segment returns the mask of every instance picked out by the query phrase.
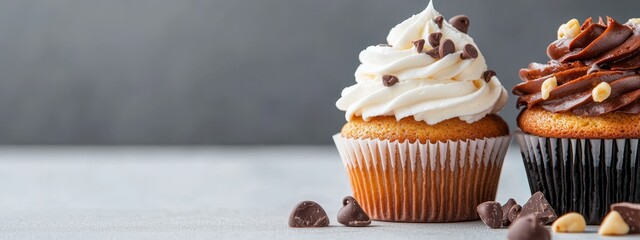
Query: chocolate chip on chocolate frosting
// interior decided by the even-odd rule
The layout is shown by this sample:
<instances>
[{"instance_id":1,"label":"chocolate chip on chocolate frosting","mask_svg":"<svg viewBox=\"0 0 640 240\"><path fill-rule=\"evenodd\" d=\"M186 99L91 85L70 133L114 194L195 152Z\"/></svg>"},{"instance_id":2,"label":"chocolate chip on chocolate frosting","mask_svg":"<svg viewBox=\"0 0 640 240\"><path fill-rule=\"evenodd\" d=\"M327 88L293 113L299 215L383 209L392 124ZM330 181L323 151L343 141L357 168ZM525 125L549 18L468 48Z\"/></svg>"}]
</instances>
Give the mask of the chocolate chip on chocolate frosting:
<instances>
[{"instance_id":1,"label":"chocolate chip on chocolate frosting","mask_svg":"<svg viewBox=\"0 0 640 240\"><path fill-rule=\"evenodd\" d=\"M532 195L530 199L525 203L518 218L521 218L526 216L531 215L535 216L538 221L543 224L547 224L553 222L557 217L555 212L544 196L542 192L538 191Z\"/></svg>"},{"instance_id":2,"label":"chocolate chip on chocolate frosting","mask_svg":"<svg viewBox=\"0 0 640 240\"><path fill-rule=\"evenodd\" d=\"M468 17L464 15L459 15L452 17L449 21L449 23L455 28L464 33L467 33L468 31L469 26L470 22Z\"/></svg>"},{"instance_id":3,"label":"chocolate chip on chocolate frosting","mask_svg":"<svg viewBox=\"0 0 640 240\"><path fill-rule=\"evenodd\" d=\"M399 82L399 79L396 77L392 75L384 75L382 79L383 81L383 85L387 87L390 87L394 85Z\"/></svg>"},{"instance_id":4,"label":"chocolate chip on chocolate frosting","mask_svg":"<svg viewBox=\"0 0 640 240\"><path fill-rule=\"evenodd\" d=\"M468 59L477 58L478 56L478 52L476 48L472 45L470 44L466 44L463 49L463 51L460 56L463 59Z\"/></svg>"},{"instance_id":5,"label":"chocolate chip on chocolate frosting","mask_svg":"<svg viewBox=\"0 0 640 240\"><path fill-rule=\"evenodd\" d=\"M593 64L589 69L587 72L587 74L589 74L603 70L596 64Z\"/></svg>"},{"instance_id":6,"label":"chocolate chip on chocolate frosting","mask_svg":"<svg viewBox=\"0 0 640 240\"><path fill-rule=\"evenodd\" d=\"M486 81L484 82L490 82L492 77L496 76L496 72L492 70L488 70L486 71L482 74L482 78Z\"/></svg>"},{"instance_id":7,"label":"chocolate chip on chocolate frosting","mask_svg":"<svg viewBox=\"0 0 640 240\"><path fill-rule=\"evenodd\" d=\"M534 215L529 215L517 219L511 226L507 234L507 240L547 240L551 239L551 235L549 231L540 223Z\"/></svg>"},{"instance_id":8,"label":"chocolate chip on chocolate frosting","mask_svg":"<svg viewBox=\"0 0 640 240\"><path fill-rule=\"evenodd\" d=\"M485 202L477 206L477 212L482 221L488 226L493 229L497 229L502 227L502 220L503 214L502 209L500 203L493 201L488 201L490 202Z\"/></svg>"},{"instance_id":9,"label":"chocolate chip on chocolate frosting","mask_svg":"<svg viewBox=\"0 0 640 240\"><path fill-rule=\"evenodd\" d=\"M416 48L418 53L422 53L424 48L425 42L425 40L423 39L419 39L421 40L413 41L413 43Z\"/></svg>"},{"instance_id":10,"label":"chocolate chip on chocolate frosting","mask_svg":"<svg viewBox=\"0 0 640 240\"><path fill-rule=\"evenodd\" d=\"M440 29L441 27L442 29L442 25L444 20L443 16L439 16L435 18L434 21Z\"/></svg>"},{"instance_id":11,"label":"chocolate chip on chocolate frosting","mask_svg":"<svg viewBox=\"0 0 640 240\"><path fill-rule=\"evenodd\" d=\"M343 206L338 213L337 219L339 223L349 227L362 227L367 226L371 224L371 219L352 196L348 196L343 199Z\"/></svg>"},{"instance_id":12,"label":"chocolate chip on chocolate frosting","mask_svg":"<svg viewBox=\"0 0 640 240\"><path fill-rule=\"evenodd\" d=\"M455 52L455 46L452 40L448 39L447 38L439 47L439 53L440 57L444 57L447 56L447 55Z\"/></svg>"},{"instance_id":13,"label":"chocolate chip on chocolate frosting","mask_svg":"<svg viewBox=\"0 0 640 240\"><path fill-rule=\"evenodd\" d=\"M430 56L435 59L437 59L441 58L439 53L439 49L438 48L434 48L432 49L427 51L424 53Z\"/></svg>"},{"instance_id":14,"label":"chocolate chip on chocolate frosting","mask_svg":"<svg viewBox=\"0 0 640 240\"><path fill-rule=\"evenodd\" d=\"M628 203L626 202L621 203L611 204L611 210L619 212L624 220L629 226L629 233L640 233L640 204Z\"/></svg>"},{"instance_id":15,"label":"chocolate chip on chocolate frosting","mask_svg":"<svg viewBox=\"0 0 640 240\"><path fill-rule=\"evenodd\" d=\"M434 32L434 33L429 34L428 39L428 41L431 46L435 48L439 46L440 45L440 41L442 36L442 33L438 32Z\"/></svg>"},{"instance_id":16,"label":"chocolate chip on chocolate frosting","mask_svg":"<svg viewBox=\"0 0 640 240\"><path fill-rule=\"evenodd\" d=\"M303 201L296 205L292 211L289 218L288 225L294 228L320 227L325 227L329 225L329 219L326 213L322 207L318 204L312 201Z\"/></svg>"}]
</instances>

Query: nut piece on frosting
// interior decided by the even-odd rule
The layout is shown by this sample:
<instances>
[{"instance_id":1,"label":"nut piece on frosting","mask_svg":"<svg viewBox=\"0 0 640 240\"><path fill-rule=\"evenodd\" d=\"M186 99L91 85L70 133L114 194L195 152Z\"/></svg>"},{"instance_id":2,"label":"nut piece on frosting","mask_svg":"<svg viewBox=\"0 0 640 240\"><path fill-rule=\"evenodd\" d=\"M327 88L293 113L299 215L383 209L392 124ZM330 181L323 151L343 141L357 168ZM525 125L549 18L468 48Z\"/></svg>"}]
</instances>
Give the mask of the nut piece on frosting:
<instances>
[{"instance_id":1,"label":"nut piece on frosting","mask_svg":"<svg viewBox=\"0 0 640 240\"><path fill-rule=\"evenodd\" d=\"M594 101L597 102L602 102L608 98L610 96L611 92L611 87L607 82L603 82L599 84L592 90L592 96Z\"/></svg>"},{"instance_id":2,"label":"nut piece on frosting","mask_svg":"<svg viewBox=\"0 0 640 240\"><path fill-rule=\"evenodd\" d=\"M570 20L566 23L561 25L558 30L557 34L559 39L567 37L568 38L575 38L581 31L580 26L581 28L579 21L575 18Z\"/></svg>"},{"instance_id":3,"label":"nut piece on frosting","mask_svg":"<svg viewBox=\"0 0 640 240\"><path fill-rule=\"evenodd\" d=\"M554 88L558 86L556 77L550 77L544 81L541 87L541 96L544 100L548 99L550 95L550 91L554 89Z\"/></svg>"},{"instance_id":4,"label":"nut piece on frosting","mask_svg":"<svg viewBox=\"0 0 640 240\"><path fill-rule=\"evenodd\" d=\"M560 217L554 222L552 226L552 231L560 233L560 232L567 233L575 233L584 232L586 228L586 220L582 215L578 213L572 212L573 213L568 213Z\"/></svg>"},{"instance_id":5,"label":"nut piece on frosting","mask_svg":"<svg viewBox=\"0 0 640 240\"><path fill-rule=\"evenodd\" d=\"M623 235L629 233L629 226L622 217L619 212L615 211L611 211L604 219L601 224L598 230L598 234L606 236Z\"/></svg>"}]
</instances>

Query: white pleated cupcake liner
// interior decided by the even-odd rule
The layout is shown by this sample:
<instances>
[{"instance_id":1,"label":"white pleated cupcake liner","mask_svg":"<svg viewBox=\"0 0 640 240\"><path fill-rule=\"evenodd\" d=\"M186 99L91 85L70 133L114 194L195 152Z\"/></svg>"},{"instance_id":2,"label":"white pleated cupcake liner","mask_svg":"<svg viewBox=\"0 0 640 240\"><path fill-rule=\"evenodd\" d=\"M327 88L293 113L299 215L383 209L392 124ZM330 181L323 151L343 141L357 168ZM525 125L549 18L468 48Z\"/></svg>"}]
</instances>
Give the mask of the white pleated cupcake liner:
<instances>
[{"instance_id":1,"label":"white pleated cupcake liner","mask_svg":"<svg viewBox=\"0 0 640 240\"><path fill-rule=\"evenodd\" d=\"M336 133L333 138L350 179L355 198L359 201L367 213L375 220L410 222L447 222L471 220L477 219L476 206L482 202L494 200L501 168L511 137L507 136L472 140L429 143L391 141L378 139L357 139L345 138Z\"/></svg>"},{"instance_id":2,"label":"white pleated cupcake liner","mask_svg":"<svg viewBox=\"0 0 640 240\"><path fill-rule=\"evenodd\" d=\"M536 136L517 131L514 135L520 147L531 191L532 192L542 191L558 215L570 212L578 212L585 216L588 224L599 224L608 212L611 204L621 202L633 202L640 203L640 172L639 159L640 143L638 139L585 139L551 138Z\"/></svg>"}]
</instances>

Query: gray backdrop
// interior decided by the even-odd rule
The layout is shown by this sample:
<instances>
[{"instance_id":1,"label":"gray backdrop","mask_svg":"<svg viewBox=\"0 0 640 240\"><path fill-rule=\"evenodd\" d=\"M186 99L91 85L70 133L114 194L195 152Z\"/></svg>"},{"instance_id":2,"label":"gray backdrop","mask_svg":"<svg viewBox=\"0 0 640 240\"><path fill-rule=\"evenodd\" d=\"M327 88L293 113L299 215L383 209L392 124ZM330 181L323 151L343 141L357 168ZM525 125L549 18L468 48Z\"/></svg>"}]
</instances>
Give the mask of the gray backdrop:
<instances>
[{"instance_id":1,"label":"gray backdrop","mask_svg":"<svg viewBox=\"0 0 640 240\"><path fill-rule=\"evenodd\" d=\"M358 53L367 46L383 42L389 29L406 18L424 9L428 0L386 1L343 0L304 1L298 0L223 0L201 1L173 0L21 0L3 1L0 7L0 144L328 144L332 134L338 131L345 120L334 104L342 88L354 83L353 73L358 64ZM557 26L569 19L609 15L623 21L640 14L640 1L564 0L525 1L491 0L436 0L435 7L447 17L464 13L471 18L470 34L475 38L491 69L496 70L503 84L509 89L518 82L517 71L532 61L546 61L545 46L555 38ZM513 96L502 114L512 124L516 115Z\"/></svg>"}]
</instances>

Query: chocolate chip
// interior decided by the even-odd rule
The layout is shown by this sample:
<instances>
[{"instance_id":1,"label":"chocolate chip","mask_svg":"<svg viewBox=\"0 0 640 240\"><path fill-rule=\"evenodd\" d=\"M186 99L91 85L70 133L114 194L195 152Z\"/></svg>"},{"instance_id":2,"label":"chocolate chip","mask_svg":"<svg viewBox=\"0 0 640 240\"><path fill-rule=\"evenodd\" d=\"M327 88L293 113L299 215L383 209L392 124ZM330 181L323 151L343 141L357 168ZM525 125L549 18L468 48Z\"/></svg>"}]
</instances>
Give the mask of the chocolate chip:
<instances>
[{"instance_id":1,"label":"chocolate chip","mask_svg":"<svg viewBox=\"0 0 640 240\"><path fill-rule=\"evenodd\" d=\"M443 20L444 20L443 16L439 16L435 18L434 21L440 29L442 28Z\"/></svg>"},{"instance_id":2,"label":"chocolate chip","mask_svg":"<svg viewBox=\"0 0 640 240\"><path fill-rule=\"evenodd\" d=\"M472 45L470 44L466 44L463 49L463 51L460 56L461 56L462 59L466 59L477 58L478 56L478 52L476 48Z\"/></svg>"},{"instance_id":3,"label":"chocolate chip","mask_svg":"<svg viewBox=\"0 0 640 240\"><path fill-rule=\"evenodd\" d=\"M425 52L425 53L435 59L439 59L440 57L439 53L439 49L438 48L434 48L432 49Z\"/></svg>"},{"instance_id":4,"label":"chocolate chip","mask_svg":"<svg viewBox=\"0 0 640 240\"><path fill-rule=\"evenodd\" d=\"M399 79L396 77L392 75L384 75L382 79L383 81L383 85L387 87L390 87L394 85L399 82Z\"/></svg>"},{"instance_id":5,"label":"chocolate chip","mask_svg":"<svg viewBox=\"0 0 640 240\"><path fill-rule=\"evenodd\" d=\"M511 226L507 234L507 239L512 240L547 240L551 239L551 235L549 231L538 221L534 215L527 215L529 216L522 217L515 221Z\"/></svg>"},{"instance_id":6,"label":"chocolate chip","mask_svg":"<svg viewBox=\"0 0 640 240\"><path fill-rule=\"evenodd\" d=\"M429 34L428 39L429 44L434 48L438 47L439 46L442 35L443 34L439 32L436 32Z\"/></svg>"},{"instance_id":7,"label":"chocolate chip","mask_svg":"<svg viewBox=\"0 0 640 240\"><path fill-rule=\"evenodd\" d=\"M640 233L640 204L628 203L626 202L621 203L611 204L611 210L619 212L622 217L629 226L629 233Z\"/></svg>"},{"instance_id":8,"label":"chocolate chip","mask_svg":"<svg viewBox=\"0 0 640 240\"><path fill-rule=\"evenodd\" d=\"M503 214L502 209L500 203L493 201L488 201L490 202L485 202L477 206L477 212L483 222L488 226L493 229L502 228L502 220Z\"/></svg>"},{"instance_id":9,"label":"chocolate chip","mask_svg":"<svg viewBox=\"0 0 640 240\"><path fill-rule=\"evenodd\" d=\"M513 206L517 205L517 202L512 198L511 198L501 207L503 211L503 219L507 219L508 220L507 216L506 218L507 213Z\"/></svg>"},{"instance_id":10,"label":"chocolate chip","mask_svg":"<svg viewBox=\"0 0 640 240\"><path fill-rule=\"evenodd\" d=\"M509 209L507 213L507 218L510 223L513 223L519 216L522 210L522 206L516 204Z\"/></svg>"},{"instance_id":11,"label":"chocolate chip","mask_svg":"<svg viewBox=\"0 0 640 240\"><path fill-rule=\"evenodd\" d=\"M543 193L539 191L533 194L529 200L523 205L521 212L518 218L521 218L530 215L534 215L539 222L543 224L547 224L553 222L557 217L556 213L546 199Z\"/></svg>"},{"instance_id":12,"label":"chocolate chip","mask_svg":"<svg viewBox=\"0 0 640 240\"><path fill-rule=\"evenodd\" d=\"M509 226L516 217L517 219L517 213L518 215L521 208L512 197L501 207L503 212L502 221L502 225L505 226ZM515 215L515 217L514 217L510 219L510 218L512 214L516 214ZM514 208L517 209L513 209L513 213L512 212L512 208ZM520 207L518 208L515 207Z\"/></svg>"},{"instance_id":13,"label":"chocolate chip","mask_svg":"<svg viewBox=\"0 0 640 240\"><path fill-rule=\"evenodd\" d=\"M482 77L487 83L490 82L492 77L496 76L496 72L492 70L489 70L485 71L482 75Z\"/></svg>"},{"instance_id":14,"label":"chocolate chip","mask_svg":"<svg viewBox=\"0 0 640 240\"><path fill-rule=\"evenodd\" d=\"M423 39L419 39L421 40L414 41L413 43L416 48L418 53L422 53L422 52L424 48L425 40Z\"/></svg>"},{"instance_id":15,"label":"chocolate chip","mask_svg":"<svg viewBox=\"0 0 640 240\"><path fill-rule=\"evenodd\" d=\"M452 17L449 21L449 22L452 26L460 31L460 32L467 33L468 31L469 26L470 22L468 17L464 15L459 15Z\"/></svg>"},{"instance_id":16,"label":"chocolate chip","mask_svg":"<svg viewBox=\"0 0 640 240\"><path fill-rule=\"evenodd\" d=\"M603 70L596 64L594 64L588 69L587 74L589 74L594 73Z\"/></svg>"},{"instance_id":17,"label":"chocolate chip","mask_svg":"<svg viewBox=\"0 0 640 240\"><path fill-rule=\"evenodd\" d=\"M299 203L298 203L292 211L290 215L288 223L290 227L298 228L317 227L325 227L329 225L329 219L326 213L322 207L318 204L312 201L304 201Z\"/></svg>"},{"instance_id":18,"label":"chocolate chip","mask_svg":"<svg viewBox=\"0 0 640 240\"><path fill-rule=\"evenodd\" d=\"M376 46L385 47L392 47L392 45L388 44L379 44Z\"/></svg>"},{"instance_id":19,"label":"chocolate chip","mask_svg":"<svg viewBox=\"0 0 640 240\"><path fill-rule=\"evenodd\" d=\"M440 57L444 57L447 55L455 52L455 46L452 40L448 39L447 38L439 47L439 53Z\"/></svg>"},{"instance_id":20,"label":"chocolate chip","mask_svg":"<svg viewBox=\"0 0 640 240\"><path fill-rule=\"evenodd\" d=\"M348 196L343 199L343 206L338 213L337 219L339 223L349 227L362 227L370 225L371 221L369 217L354 198L350 196Z\"/></svg>"}]
</instances>

